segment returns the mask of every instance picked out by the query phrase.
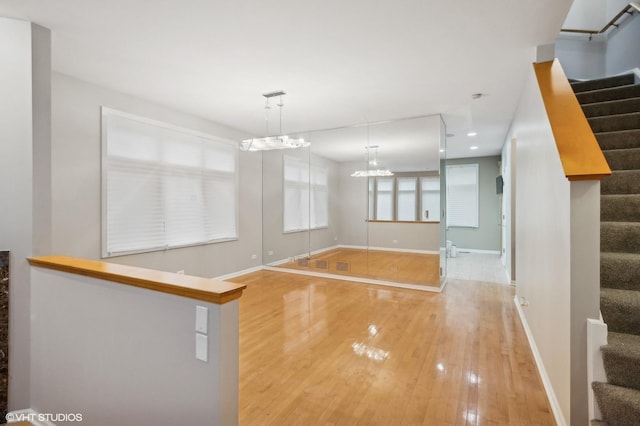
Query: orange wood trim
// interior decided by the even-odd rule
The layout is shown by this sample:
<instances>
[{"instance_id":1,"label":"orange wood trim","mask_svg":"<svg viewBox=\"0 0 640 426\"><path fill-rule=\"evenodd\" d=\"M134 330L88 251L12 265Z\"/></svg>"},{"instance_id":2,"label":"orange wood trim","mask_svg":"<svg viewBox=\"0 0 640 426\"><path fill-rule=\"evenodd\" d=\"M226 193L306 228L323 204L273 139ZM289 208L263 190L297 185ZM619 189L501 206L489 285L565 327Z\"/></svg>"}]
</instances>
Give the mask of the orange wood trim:
<instances>
[{"instance_id":1,"label":"orange wood trim","mask_svg":"<svg viewBox=\"0 0 640 426\"><path fill-rule=\"evenodd\" d=\"M576 97L558 60L556 58L553 62L535 63L534 68L543 100L566 177L571 181L578 180L598 180L610 175L611 171Z\"/></svg>"},{"instance_id":2,"label":"orange wood trim","mask_svg":"<svg viewBox=\"0 0 640 426\"><path fill-rule=\"evenodd\" d=\"M90 277L185 297L204 301L216 304L223 304L239 298L246 286L214 279L208 279L136 267L91 260L60 256L46 256L27 259L32 266L56 270Z\"/></svg>"},{"instance_id":3,"label":"orange wood trim","mask_svg":"<svg viewBox=\"0 0 640 426\"><path fill-rule=\"evenodd\" d=\"M439 221L408 221L388 220L367 220L367 222L374 223L403 223L424 224L438 224L441 222Z\"/></svg>"}]
</instances>

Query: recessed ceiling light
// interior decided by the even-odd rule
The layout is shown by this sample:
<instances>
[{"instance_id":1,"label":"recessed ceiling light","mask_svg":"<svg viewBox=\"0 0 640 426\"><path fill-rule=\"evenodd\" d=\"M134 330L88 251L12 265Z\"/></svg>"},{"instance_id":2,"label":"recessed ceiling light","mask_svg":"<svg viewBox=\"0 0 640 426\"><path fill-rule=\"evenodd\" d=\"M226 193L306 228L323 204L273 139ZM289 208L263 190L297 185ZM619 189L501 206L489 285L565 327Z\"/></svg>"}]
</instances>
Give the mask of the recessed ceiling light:
<instances>
[{"instance_id":1,"label":"recessed ceiling light","mask_svg":"<svg viewBox=\"0 0 640 426\"><path fill-rule=\"evenodd\" d=\"M477 135L477 132L473 131L469 131L467 134L467 136L472 137Z\"/></svg>"},{"instance_id":2,"label":"recessed ceiling light","mask_svg":"<svg viewBox=\"0 0 640 426\"><path fill-rule=\"evenodd\" d=\"M440 149L439 152L441 153L445 152L445 149Z\"/></svg>"},{"instance_id":3,"label":"recessed ceiling light","mask_svg":"<svg viewBox=\"0 0 640 426\"><path fill-rule=\"evenodd\" d=\"M471 146L470 149L473 150L477 150L478 148L478 146Z\"/></svg>"}]
</instances>

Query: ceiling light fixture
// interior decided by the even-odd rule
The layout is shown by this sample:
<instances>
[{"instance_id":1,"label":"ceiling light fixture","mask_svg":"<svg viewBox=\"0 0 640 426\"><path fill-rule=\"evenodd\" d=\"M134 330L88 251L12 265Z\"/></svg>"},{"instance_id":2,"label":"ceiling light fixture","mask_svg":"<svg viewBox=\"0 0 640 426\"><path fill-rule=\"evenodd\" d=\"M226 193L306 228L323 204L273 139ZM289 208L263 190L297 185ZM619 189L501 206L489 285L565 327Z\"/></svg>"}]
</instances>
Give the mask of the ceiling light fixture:
<instances>
[{"instance_id":1,"label":"ceiling light fixture","mask_svg":"<svg viewBox=\"0 0 640 426\"><path fill-rule=\"evenodd\" d=\"M310 146L310 142L306 141L302 138L293 138L286 135L282 134L282 109L284 105L282 98L286 93L281 90L262 94L265 98L265 106L266 136L261 138L255 138L244 140L240 143L240 149L244 151L258 151L282 149L290 149L301 148ZM268 114L271 107L269 102L272 97L279 97L279 102L277 105L279 108L279 134L274 136L269 136L269 119Z\"/></svg>"},{"instance_id":2,"label":"ceiling light fixture","mask_svg":"<svg viewBox=\"0 0 640 426\"><path fill-rule=\"evenodd\" d=\"M470 149L473 150L477 150L478 148L478 146L471 146Z\"/></svg>"},{"instance_id":3,"label":"ceiling light fixture","mask_svg":"<svg viewBox=\"0 0 640 426\"><path fill-rule=\"evenodd\" d=\"M473 137L477 135L477 132L475 131L469 131L467 134L468 137Z\"/></svg>"},{"instance_id":4,"label":"ceiling light fixture","mask_svg":"<svg viewBox=\"0 0 640 426\"><path fill-rule=\"evenodd\" d=\"M379 148L379 144L365 147L367 151L367 162L368 166L372 166L376 168L372 168L369 167L365 170L357 170L350 175L353 177L375 177L394 176L393 172L387 169L378 168L379 164L377 158L377 149ZM370 150L374 150L374 156L372 159L370 156Z\"/></svg>"}]
</instances>

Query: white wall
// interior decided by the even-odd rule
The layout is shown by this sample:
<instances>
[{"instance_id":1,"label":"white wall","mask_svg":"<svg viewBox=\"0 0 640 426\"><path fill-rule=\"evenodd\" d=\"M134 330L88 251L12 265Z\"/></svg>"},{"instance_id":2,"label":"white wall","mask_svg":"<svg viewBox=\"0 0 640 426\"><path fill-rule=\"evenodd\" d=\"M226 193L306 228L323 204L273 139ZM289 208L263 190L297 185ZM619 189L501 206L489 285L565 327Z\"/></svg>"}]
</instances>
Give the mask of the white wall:
<instances>
[{"instance_id":1,"label":"white wall","mask_svg":"<svg viewBox=\"0 0 640 426\"><path fill-rule=\"evenodd\" d=\"M545 374L552 391L552 404L556 403L566 423L570 425L570 375L571 371L570 352L570 187L562 168L553 136L532 69L508 138L517 138L516 217L516 245L517 295L526 305L522 307L524 318L544 368Z\"/></svg>"},{"instance_id":2,"label":"white wall","mask_svg":"<svg viewBox=\"0 0 640 426\"><path fill-rule=\"evenodd\" d=\"M609 17L607 15L607 5L612 2L608 0L573 0L571 7L563 25L562 28L581 29L593 29L600 30L613 15Z\"/></svg>"},{"instance_id":3,"label":"white wall","mask_svg":"<svg viewBox=\"0 0 640 426\"><path fill-rule=\"evenodd\" d=\"M53 193L53 253L82 258L100 259L101 201L101 121L100 107L104 106L217 136L239 141L244 136L238 132L201 118L192 116L118 92L81 81L69 76L54 73L52 82L53 122L53 167L52 171ZM239 237L237 241L110 258L110 262L127 264L173 272L183 270L190 275L213 277L261 265L261 240L262 236L261 207L261 158L253 153L239 152ZM250 257L255 254L256 260Z\"/></svg>"},{"instance_id":4,"label":"white wall","mask_svg":"<svg viewBox=\"0 0 640 426\"><path fill-rule=\"evenodd\" d=\"M386 248L392 250L412 250L432 252L432 254L439 254L440 228L440 223L434 222L430 223L426 222L409 223L379 222L370 222L368 225L368 246L374 248Z\"/></svg>"},{"instance_id":5,"label":"white wall","mask_svg":"<svg viewBox=\"0 0 640 426\"><path fill-rule=\"evenodd\" d=\"M340 200L338 213L339 227L339 243L345 245L364 246L368 245L367 236L368 196L368 180L365 178L355 178L350 176L354 170L361 170L367 167L366 161L358 162L344 162L339 164L339 196Z\"/></svg>"},{"instance_id":6,"label":"white wall","mask_svg":"<svg viewBox=\"0 0 640 426\"><path fill-rule=\"evenodd\" d=\"M219 305L92 278L39 268L32 268L31 390L31 408L42 413L80 413L83 418L82 424L97 426L128 425L232 425L238 422L238 300ZM195 310L197 305L208 308L208 362L195 359ZM59 425L73 425L79 422L55 422Z\"/></svg>"},{"instance_id":7,"label":"white wall","mask_svg":"<svg viewBox=\"0 0 640 426\"><path fill-rule=\"evenodd\" d=\"M574 79L591 79L600 78L606 75L606 60L607 46L606 42L599 38L589 41L588 35L572 35L560 34L556 41L556 56L560 61L565 72L568 77Z\"/></svg>"},{"instance_id":8,"label":"white wall","mask_svg":"<svg viewBox=\"0 0 640 426\"><path fill-rule=\"evenodd\" d=\"M568 77L578 79L590 79L619 74L640 67L640 49L634 48L640 38L640 18L626 16L619 21L619 27L609 29L606 34L596 36L590 41L588 35L561 33L556 40L556 53ZM627 0L574 0L573 4L562 28L600 30L630 2Z\"/></svg>"},{"instance_id":9,"label":"white wall","mask_svg":"<svg viewBox=\"0 0 640 426\"><path fill-rule=\"evenodd\" d=\"M502 163L503 188L502 207L502 261L512 282L516 281L516 246L515 242L516 220L515 216L517 195L515 191L516 187L517 163L516 165L517 139L507 139L503 147L501 159Z\"/></svg>"},{"instance_id":10,"label":"white wall","mask_svg":"<svg viewBox=\"0 0 640 426\"><path fill-rule=\"evenodd\" d=\"M30 401L30 300L31 292L29 267L25 259L35 253L48 254L50 242L50 205L47 201L51 191L47 188L48 155L50 141L48 137L48 123L50 112L47 90L50 72L50 34L48 30L24 21L0 18L0 118L0 198L2 205L0 216L0 250L10 250L9 353L9 410L28 408ZM44 151L42 155L34 155L35 149ZM43 197L43 201L34 199L36 195Z\"/></svg>"},{"instance_id":11,"label":"white wall","mask_svg":"<svg viewBox=\"0 0 640 426\"><path fill-rule=\"evenodd\" d=\"M639 14L637 11L633 17L627 16L617 29L613 29L608 32L608 40L606 58L606 75L613 75L628 71L632 69L640 67L640 48L638 48L638 40L640 40L640 19ZM607 19L611 19L625 6L630 2L627 0L611 0L607 2Z\"/></svg>"}]
</instances>

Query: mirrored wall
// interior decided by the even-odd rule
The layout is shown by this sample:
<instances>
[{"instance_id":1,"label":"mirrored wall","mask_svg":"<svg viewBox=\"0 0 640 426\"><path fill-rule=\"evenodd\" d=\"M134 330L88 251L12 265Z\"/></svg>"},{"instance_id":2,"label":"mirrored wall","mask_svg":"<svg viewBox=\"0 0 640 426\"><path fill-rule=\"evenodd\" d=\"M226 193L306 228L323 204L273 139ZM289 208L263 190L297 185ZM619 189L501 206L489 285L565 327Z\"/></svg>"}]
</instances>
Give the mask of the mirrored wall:
<instances>
[{"instance_id":1,"label":"mirrored wall","mask_svg":"<svg viewBox=\"0 0 640 426\"><path fill-rule=\"evenodd\" d=\"M303 138L311 144L303 148L262 151L263 171L263 258L266 265L305 273L337 275L341 277L435 288L441 287L446 274L445 240L444 223L441 218L444 201L442 162L446 148L445 127L440 115L302 133L294 136Z\"/></svg>"}]
</instances>

